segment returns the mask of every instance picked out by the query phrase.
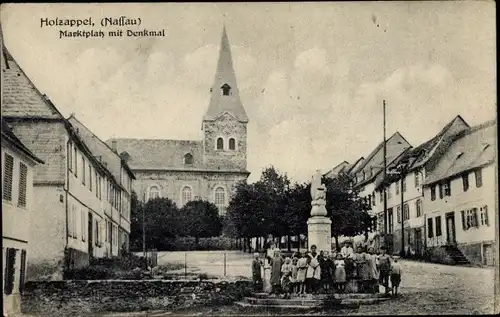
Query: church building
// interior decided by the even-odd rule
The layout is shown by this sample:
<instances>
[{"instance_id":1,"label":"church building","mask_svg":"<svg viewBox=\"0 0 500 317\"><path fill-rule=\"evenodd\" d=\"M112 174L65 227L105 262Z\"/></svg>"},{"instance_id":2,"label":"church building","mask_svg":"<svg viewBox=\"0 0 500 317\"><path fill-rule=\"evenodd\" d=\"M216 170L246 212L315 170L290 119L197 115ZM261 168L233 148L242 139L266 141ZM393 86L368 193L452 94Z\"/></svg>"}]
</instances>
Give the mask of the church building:
<instances>
[{"instance_id":1,"label":"church building","mask_svg":"<svg viewBox=\"0 0 500 317\"><path fill-rule=\"evenodd\" d=\"M200 199L212 202L219 208L220 214L225 214L230 198L233 193L238 182L246 180L250 174L247 170L247 128L248 118L240 99L232 59L229 41L224 26L221 42L220 53L208 108L202 120L203 140L138 139L114 138L106 142L127 162L137 179L134 183L134 189L140 199L144 201L157 197L167 197L172 200L180 207L192 200Z\"/></svg>"}]
</instances>

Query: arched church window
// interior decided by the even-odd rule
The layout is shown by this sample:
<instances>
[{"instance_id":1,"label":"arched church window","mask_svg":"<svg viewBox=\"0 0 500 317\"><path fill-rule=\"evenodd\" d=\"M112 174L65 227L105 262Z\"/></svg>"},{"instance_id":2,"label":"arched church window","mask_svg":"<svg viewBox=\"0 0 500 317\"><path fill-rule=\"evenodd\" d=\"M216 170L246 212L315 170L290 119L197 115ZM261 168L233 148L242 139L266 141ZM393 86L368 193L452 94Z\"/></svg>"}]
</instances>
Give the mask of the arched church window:
<instances>
[{"instance_id":1,"label":"arched church window","mask_svg":"<svg viewBox=\"0 0 500 317\"><path fill-rule=\"evenodd\" d=\"M217 140L217 148L218 150L222 150L224 147L223 143L224 143L222 136L221 138L220 136Z\"/></svg>"},{"instance_id":2,"label":"arched church window","mask_svg":"<svg viewBox=\"0 0 500 317\"><path fill-rule=\"evenodd\" d=\"M189 165L193 164L193 157L190 153L186 153L188 154L185 154L184 159L184 164Z\"/></svg>"},{"instance_id":3,"label":"arched church window","mask_svg":"<svg viewBox=\"0 0 500 317\"><path fill-rule=\"evenodd\" d=\"M151 186L149 190L149 193L148 198L150 199L154 199L160 197L160 191L158 187L159 186Z\"/></svg>"},{"instance_id":4,"label":"arched church window","mask_svg":"<svg viewBox=\"0 0 500 317\"><path fill-rule=\"evenodd\" d=\"M182 189L182 205L184 205L190 201L192 200L192 189L190 187L186 186Z\"/></svg>"},{"instance_id":5,"label":"arched church window","mask_svg":"<svg viewBox=\"0 0 500 317\"><path fill-rule=\"evenodd\" d=\"M215 191L215 197L214 201L221 215L225 214L226 205L225 202L225 192L224 188L220 187L217 187Z\"/></svg>"},{"instance_id":6,"label":"arched church window","mask_svg":"<svg viewBox=\"0 0 500 317\"><path fill-rule=\"evenodd\" d=\"M230 138L229 141L229 149L231 150L235 150L235 140L234 138Z\"/></svg>"},{"instance_id":7,"label":"arched church window","mask_svg":"<svg viewBox=\"0 0 500 317\"><path fill-rule=\"evenodd\" d=\"M229 96L230 94L231 87L226 83L225 84L221 86L222 92L223 95L225 96Z\"/></svg>"}]
</instances>

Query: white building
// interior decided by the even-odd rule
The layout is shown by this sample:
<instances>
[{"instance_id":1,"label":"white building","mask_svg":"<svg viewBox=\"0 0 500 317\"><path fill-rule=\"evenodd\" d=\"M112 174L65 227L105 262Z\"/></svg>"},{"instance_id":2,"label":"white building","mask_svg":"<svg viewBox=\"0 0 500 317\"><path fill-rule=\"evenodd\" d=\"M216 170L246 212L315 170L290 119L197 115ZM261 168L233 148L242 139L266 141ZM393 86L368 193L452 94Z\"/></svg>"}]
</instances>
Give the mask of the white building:
<instances>
[{"instance_id":1,"label":"white building","mask_svg":"<svg viewBox=\"0 0 500 317\"><path fill-rule=\"evenodd\" d=\"M2 270L4 278L3 291L4 316L20 312L20 295L22 291L25 279L26 266L28 257L28 246L30 242L29 232L30 226L30 219L33 213L33 194L33 169L36 164L44 163L30 151L24 145L15 135L7 124L2 120L1 131L2 191L2 246L3 252L2 259Z\"/></svg>"},{"instance_id":2,"label":"white building","mask_svg":"<svg viewBox=\"0 0 500 317\"><path fill-rule=\"evenodd\" d=\"M37 166L33 175L34 203L38 208L33 215L30 230L30 259L27 270L27 279L51 278L56 279L62 278L62 269L65 265L83 266L89 263L90 257L103 257L109 255L118 255L118 250L121 246L120 231L124 242L129 241L123 234L129 235L130 200L123 192L130 193L130 183L128 192L124 187L127 179L117 178L92 151L75 128L62 115L47 97L39 92L6 49L3 46L2 63L2 118L8 122L19 139L36 155L45 161L44 165Z\"/></svg>"},{"instance_id":3,"label":"white building","mask_svg":"<svg viewBox=\"0 0 500 317\"><path fill-rule=\"evenodd\" d=\"M444 154L427 169L427 177L424 183L424 200L426 239L426 247L441 247L446 250L453 248L459 249L471 263L478 263L492 265L495 247L495 237L497 226L495 219L495 215L498 211L495 200L497 193L496 157L495 142L497 128L496 121L491 121L468 129L446 140L438 150Z\"/></svg>"},{"instance_id":4,"label":"white building","mask_svg":"<svg viewBox=\"0 0 500 317\"><path fill-rule=\"evenodd\" d=\"M388 164L387 188L388 232L393 235L393 248L394 252L399 252L402 243L401 230L402 224L404 227L404 243L405 251L409 251L413 254L417 253L421 255L424 250L424 220L423 195L422 186L426 179L426 171L433 163L437 159L443 155L442 151L438 150L446 139L456 134L469 128L468 124L465 122L461 116L456 116L434 137L415 148L410 147L403 155ZM382 196L383 176L379 174L375 183L377 192ZM403 162L407 167L403 180L398 173L397 169ZM380 204L381 208L380 212L383 212L383 204ZM381 223L383 223L383 217L380 217ZM390 173L396 171L396 175ZM383 229L380 225L378 229ZM380 201L383 202L382 197Z\"/></svg>"}]
</instances>

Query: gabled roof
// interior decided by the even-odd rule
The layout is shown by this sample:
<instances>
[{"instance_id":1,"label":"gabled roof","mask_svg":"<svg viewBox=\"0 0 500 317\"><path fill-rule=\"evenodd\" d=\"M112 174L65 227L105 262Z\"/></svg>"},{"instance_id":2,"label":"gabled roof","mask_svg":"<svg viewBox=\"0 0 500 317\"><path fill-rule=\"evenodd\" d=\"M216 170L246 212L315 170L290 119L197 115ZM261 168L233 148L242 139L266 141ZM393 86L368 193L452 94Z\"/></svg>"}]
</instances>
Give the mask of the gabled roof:
<instances>
[{"instance_id":1,"label":"gabled roof","mask_svg":"<svg viewBox=\"0 0 500 317\"><path fill-rule=\"evenodd\" d=\"M339 174L340 173L345 172L350 169L351 165L347 161L343 161L343 162L337 165L333 168L324 174L323 176L328 177L333 177Z\"/></svg>"},{"instance_id":2,"label":"gabled roof","mask_svg":"<svg viewBox=\"0 0 500 317\"><path fill-rule=\"evenodd\" d=\"M248 117L240 99L231 53L230 46L225 27L224 26L222 34L219 56L217 67L213 85L211 89L211 97L209 105L203 119L205 121L213 121L223 113L228 112L232 114L239 122L248 122ZM221 88L226 85L230 87L230 96L222 95Z\"/></svg>"},{"instance_id":3,"label":"gabled roof","mask_svg":"<svg viewBox=\"0 0 500 317\"><path fill-rule=\"evenodd\" d=\"M436 136L413 149L411 155L417 157L412 167L413 168L417 168L423 166L432 156L435 152L435 150L443 138L457 133L466 129L470 127L464 119L458 114L454 119L449 122ZM455 126L454 130L450 129Z\"/></svg>"},{"instance_id":4,"label":"gabled roof","mask_svg":"<svg viewBox=\"0 0 500 317\"><path fill-rule=\"evenodd\" d=\"M76 129L76 133L81 137L90 149L95 156L97 156L100 161L106 163L106 166L114 176L116 180L120 180L121 167L123 166L128 173L131 178L135 179L135 176L129 167L127 163L104 142L100 139L89 129L80 121L72 114L68 119L72 126Z\"/></svg>"},{"instance_id":5,"label":"gabled roof","mask_svg":"<svg viewBox=\"0 0 500 317\"><path fill-rule=\"evenodd\" d=\"M20 151L34 161L38 163L45 164L45 162L39 158L28 149L14 133L6 121L2 118L1 121L1 130L2 138L4 138Z\"/></svg>"},{"instance_id":6,"label":"gabled roof","mask_svg":"<svg viewBox=\"0 0 500 317\"><path fill-rule=\"evenodd\" d=\"M356 174L363 173L365 174L365 179L358 182L355 186L362 186L372 182L375 178L383 169L383 164L384 160L383 151L384 142L382 141L370 154L366 160L354 171L352 173ZM386 164L388 164L401 155L402 153L407 151L411 146L399 132L395 132L386 142Z\"/></svg>"},{"instance_id":7,"label":"gabled roof","mask_svg":"<svg viewBox=\"0 0 500 317\"><path fill-rule=\"evenodd\" d=\"M447 142L443 142L442 150L442 154L436 162L432 170L428 171L424 185L429 185L448 178L454 177L464 172L490 164L494 162L496 156L495 143L497 128L496 120L492 120L473 127L447 138Z\"/></svg>"},{"instance_id":8,"label":"gabled roof","mask_svg":"<svg viewBox=\"0 0 500 317\"><path fill-rule=\"evenodd\" d=\"M2 103L1 116L21 118L46 119L65 119L62 115L47 97L40 92L26 75L4 45L2 34L2 61L1 65L2 69Z\"/></svg>"}]
</instances>

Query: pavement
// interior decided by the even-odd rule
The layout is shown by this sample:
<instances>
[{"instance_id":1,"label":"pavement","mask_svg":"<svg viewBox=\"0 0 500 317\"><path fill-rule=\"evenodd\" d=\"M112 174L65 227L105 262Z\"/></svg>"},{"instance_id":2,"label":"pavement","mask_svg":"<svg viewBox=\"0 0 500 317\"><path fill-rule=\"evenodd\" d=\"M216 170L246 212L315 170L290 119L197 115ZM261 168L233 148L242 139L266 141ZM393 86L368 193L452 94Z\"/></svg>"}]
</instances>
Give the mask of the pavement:
<instances>
[{"instance_id":1,"label":"pavement","mask_svg":"<svg viewBox=\"0 0 500 317\"><path fill-rule=\"evenodd\" d=\"M152 317L169 316L184 316L257 315L385 315L432 314L494 314L494 269L490 267L484 268L453 266L413 261L400 260L402 268L402 280L398 297L375 305L361 306L357 309L341 310L316 310L308 312L302 312L262 309L257 309L232 305L217 307L201 307L176 311L162 311L135 313L120 313L101 315L110 317L133 316L148 316ZM235 252L226 255L227 272L244 275L250 275L251 255ZM206 266L200 266L198 271L209 274L221 272L221 268L215 269L220 263L220 252L210 252L206 254L188 255L188 259L201 259L200 263L213 264ZM161 255L161 261L184 260L184 252L176 255L168 254Z\"/></svg>"}]
</instances>

